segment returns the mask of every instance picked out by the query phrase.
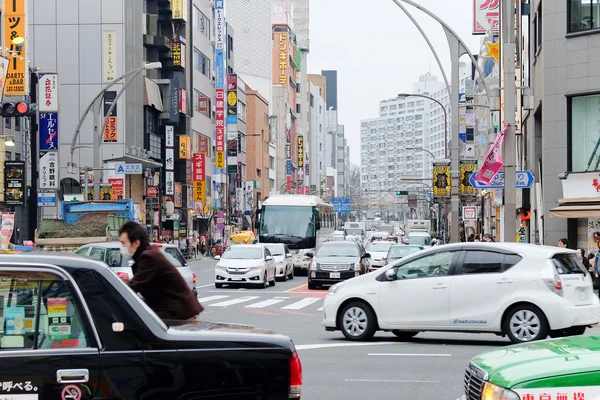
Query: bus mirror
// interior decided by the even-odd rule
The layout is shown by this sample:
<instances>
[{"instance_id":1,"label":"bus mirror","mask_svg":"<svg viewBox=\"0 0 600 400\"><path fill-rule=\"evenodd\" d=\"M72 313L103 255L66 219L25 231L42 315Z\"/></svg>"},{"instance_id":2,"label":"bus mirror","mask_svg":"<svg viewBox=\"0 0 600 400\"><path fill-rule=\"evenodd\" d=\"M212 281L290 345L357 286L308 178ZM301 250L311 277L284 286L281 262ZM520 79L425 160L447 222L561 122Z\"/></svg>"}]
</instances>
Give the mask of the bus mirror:
<instances>
[{"instance_id":1,"label":"bus mirror","mask_svg":"<svg viewBox=\"0 0 600 400\"><path fill-rule=\"evenodd\" d=\"M260 227L260 222L258 218L257 218L254 225L255 229L257 229L257 231Z\"/></svg>"}]
</instances>

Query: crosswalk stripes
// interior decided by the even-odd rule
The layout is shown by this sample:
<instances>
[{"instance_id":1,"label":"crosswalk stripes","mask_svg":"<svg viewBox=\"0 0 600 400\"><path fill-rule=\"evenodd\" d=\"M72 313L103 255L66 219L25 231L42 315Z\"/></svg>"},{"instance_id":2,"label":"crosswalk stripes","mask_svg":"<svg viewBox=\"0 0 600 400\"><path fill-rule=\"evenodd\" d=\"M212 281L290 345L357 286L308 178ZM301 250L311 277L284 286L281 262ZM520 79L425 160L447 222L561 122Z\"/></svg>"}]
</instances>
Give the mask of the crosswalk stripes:
<instances>
[{"instance_id":1,"label":"crosswalk stripes","mask_svg":"<svg viewBox=\"0 0 600 400\"><path fill-rule=\"evenodd\" d=\"M257 309L274 308L291 311L297 311L305 309L315 311L323 311L322 302L322 298L311 297L299 299L281 296L274 296L269 298L258 296L243 296L239 297L227 295L215 295L213 296L201 297L197 300L202 304L208 307L219 308L223 308L233 306L239 306L248 309ZM317 309L310 307L311 306L322 306Z\"/></svg>"}]
</instances>

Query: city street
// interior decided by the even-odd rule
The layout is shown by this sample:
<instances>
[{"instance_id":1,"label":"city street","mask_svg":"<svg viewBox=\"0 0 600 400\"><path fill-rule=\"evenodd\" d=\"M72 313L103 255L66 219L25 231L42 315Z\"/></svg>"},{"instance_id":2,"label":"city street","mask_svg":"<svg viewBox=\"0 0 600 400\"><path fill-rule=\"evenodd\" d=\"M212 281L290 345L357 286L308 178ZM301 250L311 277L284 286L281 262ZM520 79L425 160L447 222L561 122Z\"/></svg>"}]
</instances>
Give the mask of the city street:
<instances>
[{"instance_id":1,"label":"city street","mask_svg":"<svg viewBox=\"0 0 600 400\"><path fill-rule=\"evenodd\" d=\"M298 276L287 282L277 282L276 286L268 289L237 288L214 289L213 269L216 262L209 259L189 263L198 277L199 299L206 309L201 316L210 321L247 324L272 330L291 337L297 346L303 365L304 382L303 387L304 399L344 398L349 400L380 399L455 399L462 395L462 382L464 369L470 359L477 354L495 347L509 345L509 340L493 335L484 334L420 333L412 342L400 342L390 333L378 333L373 342L355 343L345 341L340 332L326 332L320 324L322 299L326 296L326 290L310 291L306 288L306 276Z\"/></svg>"}]
</instances>

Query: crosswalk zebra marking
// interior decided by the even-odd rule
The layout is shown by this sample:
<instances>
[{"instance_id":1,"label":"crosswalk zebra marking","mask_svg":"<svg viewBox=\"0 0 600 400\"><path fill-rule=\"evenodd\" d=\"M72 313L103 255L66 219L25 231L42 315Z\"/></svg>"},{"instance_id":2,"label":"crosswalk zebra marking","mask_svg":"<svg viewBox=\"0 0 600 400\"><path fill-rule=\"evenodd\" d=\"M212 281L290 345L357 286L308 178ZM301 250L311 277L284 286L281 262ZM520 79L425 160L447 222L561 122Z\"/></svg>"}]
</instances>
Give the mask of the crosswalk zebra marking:
<instances>
[{"instance_id":1,"label":"crosswalk zebra marking","mask_svg":"<svg viewBox=\"0 0 600 400\"><path fill-rule=\"evenodd\" d=\"M286 299L281 299L273 298L275 299L270 299L266 300L256 303L244 306L247 308L263 308L276 304L283 302Z\"/></svg>"},{"instance_id":2,"label":"crosswalk zebra marking","mask_svg":"<svg viewBox=\"0 0 600 400\"><path fill-rule=\"evenodd\" d=\"M198 298L198 301L202 303L218 300L224 299L229 297L231 296L225 295L214 295L216 296L211 296L202 298Z\"/></svg>"},{"instance_id":3,"label":"crosswalk zebra marking","mask_svg":"<svg viewBox=\"0 0 600 400\"><path fill-rule=\"evenodd\" d=\"M259 298L259 296L243 296L245 297L241 297L234 299L225 301L217 303L210 304L207 306L216 307L225 307L242 303L248 302Z\"/></svg>"},{"instance_id":4,"label":"crosswalk zebra marking","mask_svg":"<svg viewBox=\"0 0 600 400\"><path fill-rule=\"evenodd\" d=\"M319 298L304 298L304 299L281 308L281 309L286 310L299 310L317 302L323 299Z\"/></svg>"}]
</instances>

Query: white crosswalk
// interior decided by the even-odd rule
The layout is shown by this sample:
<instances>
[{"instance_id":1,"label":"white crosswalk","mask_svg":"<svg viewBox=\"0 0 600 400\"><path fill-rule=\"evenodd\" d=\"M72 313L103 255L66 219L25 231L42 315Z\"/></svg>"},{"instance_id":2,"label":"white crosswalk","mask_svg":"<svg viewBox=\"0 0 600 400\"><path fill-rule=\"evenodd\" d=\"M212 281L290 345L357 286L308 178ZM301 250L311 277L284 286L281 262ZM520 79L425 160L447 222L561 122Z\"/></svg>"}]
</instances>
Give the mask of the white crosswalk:
<instances>
[{"instance_id":1,"label":"white crosswalk","mask_svg":"<svg viewBox=\"0 0 600 400\"><path fill-rule=\"evenodd\" d=\"M239 306L248 309L264 309L268 308L292 311L298 311L303 310L317 312L322 311L322 298L310 297L300 299L281 296L266 297L256 296L240 296L218 295L201 297L197 300L206 307L223 308L234 306Z\"/></svg>"}]
</instances>

